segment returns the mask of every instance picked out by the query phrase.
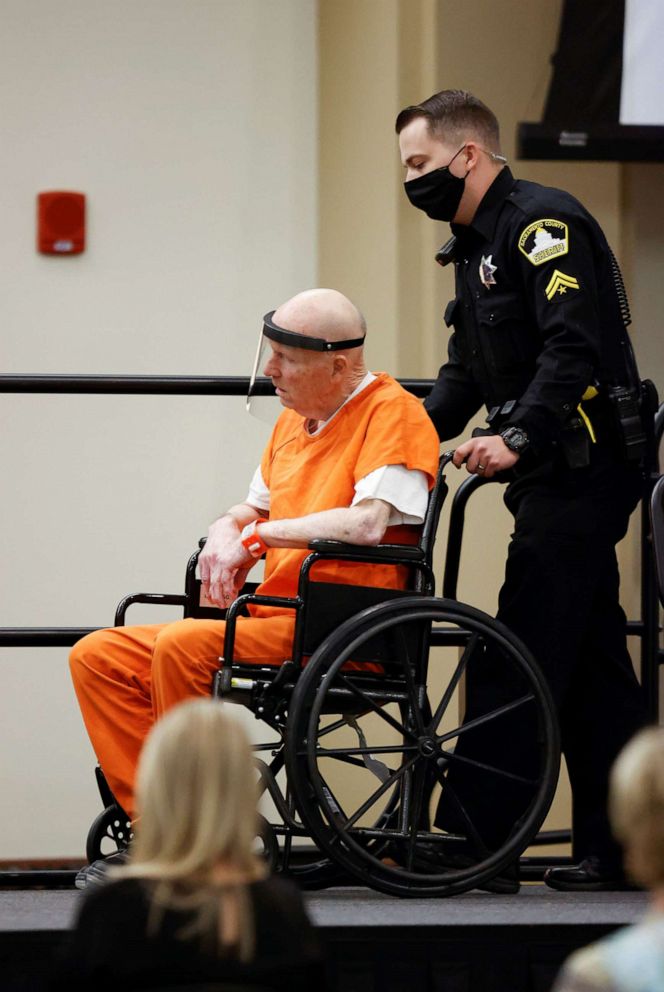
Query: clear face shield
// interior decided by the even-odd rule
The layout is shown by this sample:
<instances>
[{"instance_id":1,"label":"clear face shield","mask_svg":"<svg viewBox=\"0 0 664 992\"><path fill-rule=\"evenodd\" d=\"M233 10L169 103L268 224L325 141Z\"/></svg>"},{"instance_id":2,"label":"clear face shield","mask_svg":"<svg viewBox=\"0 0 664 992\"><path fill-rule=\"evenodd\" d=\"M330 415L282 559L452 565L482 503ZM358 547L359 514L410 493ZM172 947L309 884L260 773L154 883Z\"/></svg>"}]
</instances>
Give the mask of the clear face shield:
<instances>
[{"instance_id":1,"label":"clear face shield","mask_svg":"<svg viewBox=\"0 0 664 992\"><path fill-rule=\"evenodd\" d=\"M272 355L271 342L289 347L324 353L358 347L364 345L364 337L337 341L330 341L281 328L273 322L274 310L263 317L263 326L260 333L254 363L247 394L246 409L251 415L269 423L273 423L281 409L281 405L270 379L259 376Z\"/></svg>"}]
</instances>

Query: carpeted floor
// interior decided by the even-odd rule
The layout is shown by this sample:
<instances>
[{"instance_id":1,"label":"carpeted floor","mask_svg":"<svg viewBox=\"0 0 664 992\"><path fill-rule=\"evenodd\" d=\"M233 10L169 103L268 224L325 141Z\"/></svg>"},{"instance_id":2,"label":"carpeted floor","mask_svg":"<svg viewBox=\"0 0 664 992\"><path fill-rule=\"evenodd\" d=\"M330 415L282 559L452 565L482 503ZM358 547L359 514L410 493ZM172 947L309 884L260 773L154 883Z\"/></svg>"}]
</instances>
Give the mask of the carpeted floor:
<instances>
[{"instance_id":1,"label":"carpeted floor","mask_svg":"<svg viewBox=\"0 0 664 992\"><path fill-rule=\"evenodd\" d=\"M526 884L517 896L503 896L473 892L449 898L404 900L358 888L344 887L304 894L312 919L319 927L388 927L520 925L579 925L596 924L619 925L633 922L645 911L647 899L646 893L598 893L570 894L553 892L541 884ZM78 901L83 894L76 891L0 890L0 932L68 930L73 919Z\"/></svg>"}]
</instances>

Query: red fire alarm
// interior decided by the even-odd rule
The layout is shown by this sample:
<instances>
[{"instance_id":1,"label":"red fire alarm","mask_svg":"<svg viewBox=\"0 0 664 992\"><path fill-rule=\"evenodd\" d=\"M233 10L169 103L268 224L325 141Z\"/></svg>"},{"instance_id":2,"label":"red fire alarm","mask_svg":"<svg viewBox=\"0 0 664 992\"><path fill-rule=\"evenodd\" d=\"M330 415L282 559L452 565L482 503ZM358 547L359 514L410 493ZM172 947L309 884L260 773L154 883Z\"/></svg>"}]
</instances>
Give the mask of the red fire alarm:
<instances>
[{"instance_id":1,"label":"red fire alarm","mask_svg":"<svg viewBox=\"0 0 664 992\"><path fill-rule=\"evenodd\" d=\"M49 191L38 194L38 221L37 244L38 251L48 254L77 254L83 252L85 247L85 195L79 192L59 191Z\"/></svg>"}]
</instances>

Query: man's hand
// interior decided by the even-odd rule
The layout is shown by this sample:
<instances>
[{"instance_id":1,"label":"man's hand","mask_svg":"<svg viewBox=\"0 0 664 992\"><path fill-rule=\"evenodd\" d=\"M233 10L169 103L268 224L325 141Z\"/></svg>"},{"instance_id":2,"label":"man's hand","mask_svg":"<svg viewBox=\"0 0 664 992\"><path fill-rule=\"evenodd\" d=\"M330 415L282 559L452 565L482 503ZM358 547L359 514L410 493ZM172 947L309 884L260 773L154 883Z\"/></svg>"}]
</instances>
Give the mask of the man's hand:
<instances>
[{"instance_id":1,"label":"man's hand","mask_svg":"<svg viewBox=\"0 0 664 992\"><path fill-rule=\"evenodd\" d=\"M249 570L254 563L253 557L249 554L240 541L241 527L231 514L227 514L210 525L206 544L199 557L199 571L203 588L203 593L209 601L225 609L236 597L243 585Z\"/></svg>"},{"instance_id":2,"label":"man's hand","mask_svg":"<svg viewBox=\"0 0 664 992\"><path fill-rule=\"evenodd\" d=\"M457 447L454 454L453 461L456 467L460 468L464 462L469 473L479 475L485 478L490 478L497 472L512 468L520 458L519 454L508 448L500 435L487 435L470 439Z\"/></svg>"},{"instance_id":3,"label":"man's hand","mask_svg":"<svg viewBox=\"0 0 664 992\"><path fill-rule=\"evenodd\" d=\"M329 509L298 518L265 521L261 528L261 535L269 547L306 549L314 538L323 538L370 546L377 545L383 537L388 524L391 508L389 504L379 499L367 499L353 506ZM258 510L246 504L237 504L210 526L206 544L199 557L199 568L203 594L211 602L225 609L236 598L255 560L241 543L240 536L242 527L261 516Z\"/></svg>"}]
</instances>

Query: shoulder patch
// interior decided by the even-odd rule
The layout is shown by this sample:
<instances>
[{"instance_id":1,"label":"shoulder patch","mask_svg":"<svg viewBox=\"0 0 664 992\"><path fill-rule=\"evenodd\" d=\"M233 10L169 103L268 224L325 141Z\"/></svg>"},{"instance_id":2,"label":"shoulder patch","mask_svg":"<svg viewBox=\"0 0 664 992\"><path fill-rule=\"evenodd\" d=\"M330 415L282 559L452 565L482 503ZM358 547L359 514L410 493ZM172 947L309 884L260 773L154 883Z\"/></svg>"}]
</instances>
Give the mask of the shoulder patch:
<instances>
[{"instance_id":1,"label":"shoulder patch","mask_svg":"<svg viewBox=\"0 0 664 992\"><path fill-rule=\"evenodd\" d=\"M555 257L565 255L569 250L568 237L568 226L561 221L549 218L537 220L526 227L521 234L518 241L519 250L533 265L538 266Z\"/></svg>"},{"instance_id":2,"label":"shoulder patch","mask_svg":"<svg viewBox=\"0 0 664 992\"><path fill-rule=\"evenodd\" d=\"M545 290L545 295L550 302L556 294L561 295L566 294L568 290L580 290L579 281L573 276L569 276L556 268Z\"/></svg>"}]
</instances>

